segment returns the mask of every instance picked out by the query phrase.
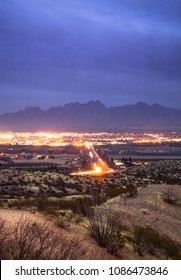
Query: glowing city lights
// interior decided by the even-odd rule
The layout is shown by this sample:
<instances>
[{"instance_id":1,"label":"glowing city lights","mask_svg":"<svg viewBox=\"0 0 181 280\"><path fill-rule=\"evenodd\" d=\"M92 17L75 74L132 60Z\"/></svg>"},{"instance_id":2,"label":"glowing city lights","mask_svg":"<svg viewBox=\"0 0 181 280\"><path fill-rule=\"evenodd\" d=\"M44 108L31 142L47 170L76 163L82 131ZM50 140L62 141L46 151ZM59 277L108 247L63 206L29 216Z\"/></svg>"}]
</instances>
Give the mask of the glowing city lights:
<instances>
[{"instance_id":1,"label":"glowing city lights","mask_svg":"<svg viewBox=\"0 0 181 280\"><path fill-rule=\"evenodd\" d=\"M19 145L30 145L39 146L44 145L56 147L60 146L73 145L80 148L84 146L89 149L92 143L93 145L122 144L134 143L137 144L158 144L167 142L171 142L175 143L177 142L181 142L181 133L175 133L177 132L169 133L155 133L151 132L145 133L132 132L114 133L97 132L93 133L88 133L66 132L44 132L39 132L16 133L10 132L0 132L0 144Z\"/></svg>"}]
</instances>

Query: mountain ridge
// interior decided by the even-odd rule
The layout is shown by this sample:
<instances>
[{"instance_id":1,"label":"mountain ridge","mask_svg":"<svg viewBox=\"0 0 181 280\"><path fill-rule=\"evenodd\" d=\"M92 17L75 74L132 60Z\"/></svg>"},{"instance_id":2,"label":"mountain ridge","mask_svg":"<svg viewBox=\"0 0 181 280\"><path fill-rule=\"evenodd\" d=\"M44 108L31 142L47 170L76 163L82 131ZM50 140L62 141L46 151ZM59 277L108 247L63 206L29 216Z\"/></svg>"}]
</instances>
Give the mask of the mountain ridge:
<instances>
[{"instance_id":1,"label":"mountain ridge","mask_svg":"<svg viewBox=\"0 0 181 280\"><path fill-rule=\"evenodd\" d=\"M0 115L0 129L3 130L38 130L42 129L70 131L80 130L81 131L110 131L114 130L118 131L127 130L172 130L181 131L181 109L177 109L166 107L156 103L149 105L143 102L138 102L132 105L126 105L111 107L107 107L102 103L97 100L95 101L90 101L86 103L81 103L77 102L73 103L68 103L62 106L51 107L46 110L44 110L37 106L33 107L28 105L24 110L20 110L14 113L7 113Z\"/></svg>"}]
</instances>

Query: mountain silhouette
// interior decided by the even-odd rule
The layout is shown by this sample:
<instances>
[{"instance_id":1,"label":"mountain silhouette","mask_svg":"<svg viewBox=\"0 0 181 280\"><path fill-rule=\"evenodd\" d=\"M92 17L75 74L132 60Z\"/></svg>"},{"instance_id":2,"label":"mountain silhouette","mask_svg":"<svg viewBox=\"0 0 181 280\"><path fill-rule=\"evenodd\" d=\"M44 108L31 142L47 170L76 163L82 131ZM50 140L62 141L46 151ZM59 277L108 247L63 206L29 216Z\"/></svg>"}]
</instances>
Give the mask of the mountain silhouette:
<instances>
[{"instance_id":1,"label":"mountain silhouette","mask_svg":"<svg viewBox=\"0 0 181 280\"><path fill-rule=\"evenodd\" d=\"M91 101L85 104L78 103L80 102L65 104L64 106L52 107L47 110L43 110L38 107L28 107L15 113L6 113L0 116L0 130L25 131L43 130L72 131L132 131L146 131L150 130L155 131L181 131L181 109L168 108L157 104L149 105L143 102L139 102L133 105L128 105L113 107L107 107L99 101Z\"/></svg>"}]
</instances>

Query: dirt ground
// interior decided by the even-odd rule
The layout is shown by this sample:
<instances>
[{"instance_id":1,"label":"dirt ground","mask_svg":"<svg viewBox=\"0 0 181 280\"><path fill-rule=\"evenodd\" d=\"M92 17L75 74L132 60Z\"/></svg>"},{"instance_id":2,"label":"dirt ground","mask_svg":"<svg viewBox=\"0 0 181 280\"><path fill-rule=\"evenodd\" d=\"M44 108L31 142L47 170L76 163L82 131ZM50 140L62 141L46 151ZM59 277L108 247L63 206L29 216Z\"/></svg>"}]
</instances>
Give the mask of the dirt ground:
<instances>
[{"instance_id":1,"label":"dirt ground","mask_svg":"<svg viewBox=\"0 0 181 280\"><path fill-rule=\"evenodd\" d=\"M105 207L110 207L110 208L120 212L124 219L126 224L131 225L135 225L150 226L159 231L161 234L169 236L172 240L176 240L181 242L181 207L168 204L164 202L162 196L163 192L166 188L172 189L177 195L181 200L181 186L173 185L175 186L161 185L150 185L146 187L139 190L137 197L124 199L117 198L108 203Z\"/></svg>"}]
</instances>

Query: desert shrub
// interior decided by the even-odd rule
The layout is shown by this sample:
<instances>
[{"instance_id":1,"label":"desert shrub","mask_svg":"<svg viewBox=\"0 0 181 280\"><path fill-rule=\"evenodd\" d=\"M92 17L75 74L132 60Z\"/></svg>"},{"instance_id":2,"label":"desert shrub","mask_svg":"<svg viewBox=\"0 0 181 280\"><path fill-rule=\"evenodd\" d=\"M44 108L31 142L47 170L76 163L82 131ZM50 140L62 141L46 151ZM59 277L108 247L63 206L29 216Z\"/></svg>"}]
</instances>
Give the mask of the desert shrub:
<instances>
[{"instance_id":1,"label":"desert shrub","mask_svg":"<svg viewBox=\"0 0 181 280\"><path fill-rule=\"evenodd\" d=\"M41 196L39 197L35 197L27 199L25 198L21 198L15 199L11 201L8 203L8 207L21 209L22 208L29 208L33 207L37 208L38 211L45 212L48 210L50 213L50 209L59 210L71 210L75 213L81 214L85 216L90 212L91 206L94 205L93 199L90 197L80 197L68 199L67 200L63 199L57 199L57 200L46 198L48 197Z\"/></svg>"},{"instance_id":2,"label":"desert shrub","mask_svg":"<svg viewBox=\"0 0 181 280\"><path fill-rule=\"evenodd\" d=\"M149 213L148 209L142 208L141 211L144 215L148 215Z\"/></svg>"},{"instance_id":3,"label":"desert shrub","mask_svg":"<svg viewBox=\"0 0 181 280\"><path fill-rule=\"evenodd\" d=\"M119 213L111 211L112 210L103 210L97 209L93 212L95 213L89 217L88 222L88 229L92 237L95 239L99 246L106 247L107 247L109 252L113 253L124 246L125 241L122 234L121 235L122 223L122 218Z\"/></svg>"},{"instance_id":4,"label":"desert shrub","mask_svg":"<svg viewBox=\"0 0 181 280\"><path fill-rule=\"evenodd\" d=\"M75 259L82 259L86 258L87 253L87 249L84 245L84 240L74 235L68 235L62 230L57 228L49 222L45 221L39 221L28 218L21 217L21 219L16 223L10 226L2 220L0 222L0 255L1 259L22 260L29 260L58 259L62 260Z\"/></svg>"},{"instance_id":5,"label":"desert shrub","mask_svg":"<svg viewBox=\"0 0 181 280\"><path fill-rule=\"evenodd\" d=\"M35 206L34 199L32 198L33 199L29 198L28 199L22 198L17 198L19 199L14 199L9 201L8 203L8 207L11 208L16 208L20 209L25 207L29 208L27 207L31 207Z\"/></svg>"},{"instance_id":6,"label":"desert shrub","mask_svg":"<svg viewBox=\"0 0 181 280\"><path fill-rule=\"evenodd\" d=\"M44 209L43 213L49 216L58 217L59 215L59 211L55 209L49 208L45 208L47 209Z\"/></svg>"},{"instance_id":7,"label":"desert shrub","mask_svg":"<svg viewBox=\"0 0 181 280\"><path fill-rule=\"evenodd\" d=\"M55 224L59 227L64 229L68 229L68 228L70 225L65 219L61 217L57 217L56 221L55 219Z\"/></svg>"},{"instance_id":8,"label":"desert shrub","mask_svg":"<svg viewBox=\"0 0 181 280\"><path fill-rule=\"evenodd\" d=\"M174 190L173 188L169 187L167 188L165 188L162 194L162 195L164 202L165 202L172 205L179 205L181 204L177 194Z\"/></svg>"},{"instance_id":9,"label":"desert shrub","mask_svg":"<svg viewBox=\"0 0 181 280\"><path fill-rule=\"evenodd\" d=\"M49 199L46 197L40 197L33 200L35 202L35 206L36 206L38 211L42 211L48 208L49 204Z\"/></svg>"},{"instance_id":10,"label":"desert shrub","mask_svg":"<svg viewBox=\"0 0 181 280\"><path fill-rule=\"evenodd\" d=\"M110 185L110 183L108 187L105 191L106 196L109 200L109 198L113 198L122 194L125 193L125 189L124 189L120 186L114 185Z\"/></svg>"},{"instance_id":11,"label":"desert shrub","mask_svg":"<svg viewBox=\"0 0 181 280\"><path fill-rule=\"evenodd\" d=\"M80 198L76 198L70 201L71 205L71 209L72 209L74 213L82 214L83 216L87 216L91 210L91 205L92 207L94 203L91 197L80 197L82 198L78 197Z\"/></svg>"},{"instance_id":12,"label":"desert shrub","mask_svg":"<svg viewBox=\"0 0 181 280\"><path fill-rule=\"evenodd\" d=\"M83 221L83 217L79 215L75 216L74 219L75 223L79 224L80 223Z\"/></svg>"},{"instance_id":13,"label":"desert shrub","mask_svg":"<svg viewBox=\"0 0 181 280\"><path fill-rule=\"evenodd\" d=\"M126 187L127 193L128 195L126 196L131 197L136 197L138 195L138 191L136 187L134 185L130 184Z\"/></svg>"},{"instance_id":14,"label":"desert shrub","mask_svg":"<svg viewBox=\"0 0 181 280\"><path fill-rule=\"evenodd\" d=\"M1 218L0 219L0 259L2 260L4 257L4 245L5 247L8 243L9 232L8 232L7 228L7 224L5 220Z\"/></svg>"},{"instance_id":15,"label":"desert shrub","mask_svg":"<svg viewBox=\"0 0 181 280\"><path fill-rule=\"evenodd\" d=\"M0 199L0 207L2 207L4 205L3 200L4 199Z\"/></svg>"},{"instance_id":16,"label":"desert shrub","mask_svg":"<svg viewBox=\"0 0 181 280\"><path fill-rule=\"evenodd\" d=\"M135 226L134 229L132 238L130 240L132 243L136 252L141 256L142 256L147 253L160 258L181 259L181 244L175 241L174 241L167 237L159 234L159 232L148 226L148 227Z\"/></svg>"}]
</instances>

